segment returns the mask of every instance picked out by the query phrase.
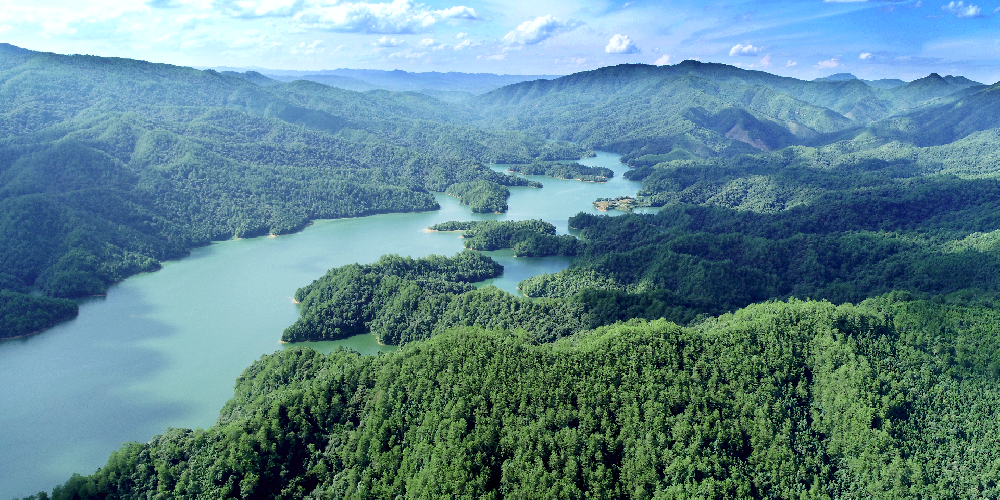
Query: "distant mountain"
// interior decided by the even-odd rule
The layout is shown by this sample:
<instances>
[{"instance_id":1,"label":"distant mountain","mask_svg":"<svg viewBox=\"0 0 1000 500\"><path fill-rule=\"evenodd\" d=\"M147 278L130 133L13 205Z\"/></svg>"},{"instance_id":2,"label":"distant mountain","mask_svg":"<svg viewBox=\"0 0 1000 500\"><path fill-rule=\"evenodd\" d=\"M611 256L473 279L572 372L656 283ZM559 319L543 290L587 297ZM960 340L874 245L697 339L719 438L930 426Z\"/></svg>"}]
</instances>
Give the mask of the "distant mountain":
<instances>
[{"instance_id":1,"label":"distant mountain","mask_svg":"<svg viewBox=\"0 0 1000 500\"><path fill-rule=\"evenodd\" d=\"M551 138L580 142L590 147L616 150L626 155L665 154L676 150L706 157L772 150L796 143L810 144L831 134L861 127L922 108L948 104L980 87L976 82L960 77L941 77L935 74L912 82L894 86L881 82L882 89L845 73L810 82L721 64L686 61L672 66L622 65L583 72L551 80L540 80L514 84L474 98L471 103L487 118L482 124L533 131Z\"/></svg>"},{"instance_id":2,"label":"distant mountain","mask_svg":"<svg viewBox=\"0 0 1000 500\"><path fill-rule=\"evenodd\" d=\"M824 77L817 78L813 80L818 82L823 81L843 81L854 80L858 79L856 76L850 73L839 73Z\"/></svg>"},{"instance_id":3,"label":"distant mountain","mask_svg":"<svg viewBox=\"0 0 1000 500\"><path fill-rule=\"evenodd\" d=\"M437 72L409 72L401 70L336 69L310 72L304 71L270 70L262 68L241 68L219 67L214 69L221 71L252 71L264 74L270 78L285 82L296 80L308 80L348 90L363 91L378 89L397 91L410 91L432 93L436 91L457 92L479 95L508 85L531 80L559 78L559 75L501 75L485 73Z\"/></svg>"},{"instance_id":4,"label":"distant mountain","mask_svg":"<svg viewBox=\"0 0 1000 500\"><path fill-rule=\"evenodd\" d=\"M379 89L383 87L350 77L335 75L322 75L322 74L298 76L280 75L271 74L269 78L283 82L289 82L299 80L311 81L342 89L360 92Z\"/></svg>"},{"instance_id":5,"label":"distant mountain","mask_svg":"<svg viewBox=\"0 0 1000 500\"><path fill-rule=\"evenodd\" d=\"M894 134L919 146L936 146L955 142L977 132L1000 128L1000 83L989 86L977 86L968 88L969 92L957 100L918 110L882 124L875 129L882 135ZM922 85L933 88L941 86L944 79L931 74Z\"/></svg>"}]
</instances>

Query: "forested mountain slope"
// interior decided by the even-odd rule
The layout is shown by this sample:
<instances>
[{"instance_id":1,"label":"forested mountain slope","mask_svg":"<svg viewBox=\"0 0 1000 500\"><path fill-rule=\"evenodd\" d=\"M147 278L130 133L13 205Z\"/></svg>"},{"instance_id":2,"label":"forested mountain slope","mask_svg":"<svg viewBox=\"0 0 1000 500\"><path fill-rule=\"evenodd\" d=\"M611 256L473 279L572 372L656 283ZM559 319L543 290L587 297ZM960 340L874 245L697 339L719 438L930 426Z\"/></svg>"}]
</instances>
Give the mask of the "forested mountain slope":
<instances>
[{"instance_id":1,"label":"forested mountain slope","mask_svg":"<svg viewBox=\"0 0 1000 500\"><path fill-rule=\"evenodd\" d=\"M530 162L534 159L580 158L580 148L515 131L484 131L471 126L472 112L420 94L379 91L361 94L303 81L277 85L257 75L231 75L133 60L38 53L3 44L0 48L0 271L0 337L29 334L76 310L72 304L24 294L33 289L49 297L76 297L102 293L108 285L137 272L155 270L160 260L179 257L192 247L223 238L285 233L301 228L311 219L438 208L428 190L443 191L454 183L485 180L504 185L527 185L523 179L497 174L481 162Z\"/></svg>"},{"instance_id":2,"label":"forested mountain slope","mask_svg":"<svg viewBox=\"0 0 1000 500\"><path fill-rule=\"evenodd\" d=\"M1000 494L995 452L1000 436L993 413L998 397L998 312L979 306L919 301L898 293L854 306L802 301L760 304L688 328L661 321L633 321L543 344L506 332L460 327L386 356L368 357L344 350L325 356L304 348L267 355L245 371L216 425L206 430L173 429L145 444L127 443L92 477L75 476L53 492L52 499L177 497L196 498L775 498L991 498Z\"/></svg>"},{"instance_id":3,"label":"forested mountain slope","mask_svg":"<svg viewBox=\"0 0 1000 500\"><path fill-rule=\"evenodd\" d=\"M855 79L836 81L804 81L720 64L686 61L672 66L622 65L583 72L552 80L540 80L507 86L472 100L503 127L535 131L548 137L576 141L591 147L613 150L626 155L663 154L679 149L705 157L773 150L790 145L814 143L818 136L856 128L921 107L951 102L960 94L982 86L967 79L935 75L884 90Z\"/></svg>"},{"instance_id":4,"label":"forested mountain slope","mask_svg":"<svg viewBox=\"0 0 1000 500\"><path fill-rule=\"evenodd\" d=\"M0 300L38 325L67 312L72 303L28 294L32 287L54 297L98 293L108 283L215 238L292 231L311 218L433 208L429 190L447 190L482 212L503 209L506 187L530 182L488 170L482 161L527 164L512 170L580 178L601 173L549 162L585 155L588 147L616 150L632 168L624 177L642 182L638 203L663 207L658 213L571 217L572 235L557 235L551 221L450 221L433 229L466 231L466 247L482 250L512 248L519 256L574 255L570 269L521 281L522 298L473 283L502 273L500 264L474 251L416 259L388 255L373 264L337 267L296 293L302 316L282 334L285 341L330 340L367 332L404 348L378 357L295 349L264 357L245 371L216 425L207 430L170 430L146 444L128 443L93 476L75 476L52 493L54 498L244 497L249 498L990 498L998 496L996 408L998 404L1000 287L1000 125L996 118L996 88L949 75L875 86L850 77L809 82L693 60L666 67L626 65L509 86L456 106L415 93L351 92L304 81L280 85L257 74L221 74L121 60L40 55L6 46L0 76L6 138L0 144L0 235L20 244L1 247Z\"/></svg>"}]
</instances>

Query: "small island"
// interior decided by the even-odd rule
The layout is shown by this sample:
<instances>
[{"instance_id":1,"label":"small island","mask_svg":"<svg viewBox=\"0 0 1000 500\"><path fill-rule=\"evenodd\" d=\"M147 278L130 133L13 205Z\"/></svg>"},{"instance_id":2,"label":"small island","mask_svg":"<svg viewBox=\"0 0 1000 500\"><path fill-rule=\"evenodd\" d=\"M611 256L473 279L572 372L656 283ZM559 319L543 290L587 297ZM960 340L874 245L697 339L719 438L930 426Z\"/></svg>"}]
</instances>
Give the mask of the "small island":
<instances>
[{"instance_id":1,"label":"small island","mask_svg":"<svg viewBox=\"0 0 1000 500\"><path fill-rule=\"evenodd\" d=\"M513 249L516 257L575 256L581 251L583 243L572 235L556 235L556 227L550 223L538 219L521 221L449 221L431 226L428 231L464 231L463 238L465 248L481 251L490 251L504 249Z\"/></svg>"},{"instance_id":2,"label":"small island","mask_svg":"<svg viewBox=\"0 0 1000 500\"><path fill-rule=\"evenodd\" d=\"M617 210L629 212L638 207L650 206L649 202L628 196L620 196L615 198L599 198L592 204L595 208L602 211Z\"/></svg>"},{"instance_id":3,"label":"small island","mask_svg":"<svg viewBox=\"0 0 1000 500\"><path fill-rule=\"evenodd\" d=\"M567 180L577 180L585 182L605 182L614 176L614 172L610 169L603 167L591 167L576 163L567 163L548 161L536 161L530 164L508 166L508 172L520 173L526 175L540 175Z\"/></svg>"},{"instance_id":4,"label":"small island","mask_svg":"<svg viewBox=\"0 0 1000 500\"><path fill-rule=\"evenodd\" d=\"M459 198L460 203L470 206L473 213L505 213L508 207L507 203L510 193L507 187L488 180L481 180L472 182L456 183L448 187L445 193Z\"/></svg>"}]
</instances>

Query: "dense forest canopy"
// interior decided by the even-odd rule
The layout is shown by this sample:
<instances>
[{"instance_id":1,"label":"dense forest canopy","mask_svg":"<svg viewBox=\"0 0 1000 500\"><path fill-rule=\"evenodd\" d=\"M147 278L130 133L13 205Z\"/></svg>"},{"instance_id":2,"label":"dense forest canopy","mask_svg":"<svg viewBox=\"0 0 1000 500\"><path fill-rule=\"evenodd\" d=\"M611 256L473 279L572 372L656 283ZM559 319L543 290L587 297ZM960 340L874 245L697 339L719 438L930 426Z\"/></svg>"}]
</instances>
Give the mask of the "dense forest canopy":
<instances>
[{"instance_id":1,"label":"dense forest canopy","mask_svg":"<svg viewBox=\"0 0 1000 500\"><path fill-rule=\"evenodd\" d=\"M312 81L281 82L253 73L217 73L127 60L45 54L0 45L0 310L4 336L24 334L76 313L71 301L216 239L294 232L312 219L438 208L431 192L451 193L477 213L504 212L511 187L542 186L485 166L504 163L514 173L601 182L613 172L573 163L599 149L614 151L631 167L624 177L643 183L629 204L660 207L654 214L579 215L569 219L572 234L557 235L552 221L450 221L430 229L463 232L465 252L419 259L396 256L334 269L297 292L302 317L283 332L284 341L331 340L367 332L401 350L376 357L295 349L264 357L245 371L216 425L206 430L172 429L145 444L128 443L92 476L75 476L52 492L54 498L244 497L309 498L980 498L1000 495L994 408L999 404L1000 226L1000 88L937 73L911 82L832 77L810 82L690 60L671 66L624 65L516 84L463 100L383 90L355 92ZM504 268L480 251L512 249L517 256L575 255L569 269L521 281L522 298L477 282L500 275Z\"/></svg>"},{"instance_id":2,"label":"dense forest canopy","mask_svg":"<svg viewBox=\"0 0 1000 500\"><path fill-rule=\"evenodd\" d=\"M342 350L325 356L304 348L266 355L245 371L216 425L206 430L173 429L145 444L127 443L92 477L75 476L53 492L53 499L168 497L231 498L805 498L990 498L1000 494L995 452L1000 436L993 413L997 399L1000 341L997 310L971 305L917 300L898 294L851 305L796 301L760 304L689 327L636 320L541 344L523 335L471 327L455 328L386 356L368 357Z\"/></svg>"},{"instance_id":3,"label":"dense forest canopy","mask_svg":"<svg viewBox=\"0 0 1000 500\"><path fill-rule=\"evenodd\" d=\"M138 272L157 270L160 260L182 257L190 248L221 239L299 231L310 219L438 209L430 191L444 191L454 184L484 183L503 193L506 185L537 185L523 179L494 172L483 163L581 158L585 153L579 147L518 131L478 129L473 112L420 94L379 91L356 93L304 80L282 84L254 75L227 74L132 60L39 53L4 45L0 47L0 261L3 318L0 337L25 335L76 313L74 304L26 295L33 290L51 298L73 298L104 293L107 286ZM482 210L499 211L506 202L493 196Z\"/></svg>"}]
</instances>

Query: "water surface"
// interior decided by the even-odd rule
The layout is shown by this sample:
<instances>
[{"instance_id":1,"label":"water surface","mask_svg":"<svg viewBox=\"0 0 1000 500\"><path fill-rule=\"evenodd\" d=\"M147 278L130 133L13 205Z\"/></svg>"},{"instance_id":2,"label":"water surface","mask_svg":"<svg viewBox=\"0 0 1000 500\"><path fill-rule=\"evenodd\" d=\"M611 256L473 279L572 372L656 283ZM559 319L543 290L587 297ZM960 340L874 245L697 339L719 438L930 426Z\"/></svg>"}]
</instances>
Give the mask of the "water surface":
<instances>
[{"instance_id":1,"label":"water surface","mask_svg":"<svg viewBox=\"0 0 1000 500\"><path fill-rule=\"evenodd\" d=\"M613 168L617 177L603 184L530 176L546 185L541 189L512 187L507 214L472 214L452 196L437 195L441 211L318 221L298 234L221 242L193 250L189 257L166 263L160 271L134 276L109 289L107 296L83 302L78 317L35 336L0 342L0 465L0 499L29 495L64 482L73 473L89 474L106 463L108 455L127 441L145 442L168 427L203 428L212 425L224 403L232 396L236 377L259 356L284 348L279 342L282 330L297 319L299 312L292 298L296 289L323 275L330 268L353 263L371 263L387 252L417 257L433 254L453 255L462 249L460 233L428 232L423 229L448 220L504 220L543 219L556 225L558 233L567 233L567 218L581 211L600 214L591 206L594 198L633 195L640 185L620 178L626 168L613 153L600 153L580 163ZM518 281L537 274L558 271L570 265L567 258L514 258L510 251L487 252L506 267L504 275L488 283L515 294ZM326 353L342 345L371 355L396 348L378 345L370 334L333 342L302 343Z\"/></svg>"}]
</instances>

